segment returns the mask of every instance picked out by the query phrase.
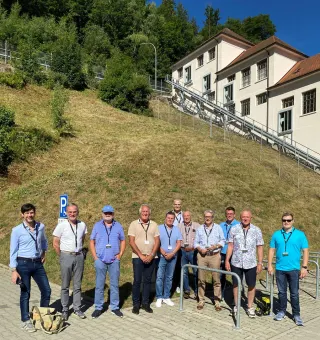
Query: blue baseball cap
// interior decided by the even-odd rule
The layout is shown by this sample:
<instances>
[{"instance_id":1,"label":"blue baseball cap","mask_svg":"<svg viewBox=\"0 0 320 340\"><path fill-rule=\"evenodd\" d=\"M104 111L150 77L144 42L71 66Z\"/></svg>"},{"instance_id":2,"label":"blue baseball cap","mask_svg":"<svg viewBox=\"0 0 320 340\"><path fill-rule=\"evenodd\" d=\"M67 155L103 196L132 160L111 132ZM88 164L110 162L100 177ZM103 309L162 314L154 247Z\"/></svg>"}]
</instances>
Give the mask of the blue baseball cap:
<instances>
[{"instance_id":1,"label":"blue baseball cap","mask_svg":"<svg viewBox=\"0 0 320 340\"><path fill-rule=\"evenodd\" d=\"M102 212L105 213L109 212L110 213L114 213L114 209L111 205L107 205L102 208Z\"/></svg>"}]
</instances>

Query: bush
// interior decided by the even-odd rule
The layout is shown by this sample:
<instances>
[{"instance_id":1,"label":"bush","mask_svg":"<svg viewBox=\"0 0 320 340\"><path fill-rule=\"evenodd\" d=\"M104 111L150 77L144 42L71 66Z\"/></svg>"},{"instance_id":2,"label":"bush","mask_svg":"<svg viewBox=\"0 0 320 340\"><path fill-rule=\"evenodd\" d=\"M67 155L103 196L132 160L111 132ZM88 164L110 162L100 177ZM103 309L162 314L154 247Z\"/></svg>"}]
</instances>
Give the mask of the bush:
<instances>
[{"instance_id":1,"label":"bush","mask_svg":"<svg viewBox=\"0 0 320 340\"><path fill-rule=\"evenodd\" d=\"M17 72L14 73L10 72L0 72L0 84L1 84L17 89L22 89L26 84L25 80L22 74L23 73Z\"/></svg>"},{"instance_id":2,"label":"bush","mask_svg":"<svg viewBox=\"0 0 320 340\"><path fill-rule=\"evenodd\" d=\"M104 80L101 82L100 87L99 95L102 100L107 102L113 106L122 110L140 114L151 115L151 111L148 108L148 101L152 91L146 77L135 73L134 66L130 58L118 52L117 51L107 65L107 71Z\"/></svg>"},{"instance_id":3,"label":"bush","mask_svg":"<svg viewBox=\"0 0 320 340\"><path fill-rule=\"evenodd\" d=\"M0 131L0 175L6 175L8 167L13 160L14 158L14 152L10 147L9 133L10 131L9 129L1 128Z\"/></svg>"},{"instance_id":4,"label":"bush","mask_svg":"<svg viewBox=\"0 0 320 340\"><path fill-rule=\"evenodd\" d=\"M51 111L53 122L53 127L59 132L60 136L63 135L67 136L68 135L72 135L72 127L70 123L64 116L64 111L69 99L66 90L60 85L56 85L54 89L51 104Z\"/></svg>"},{"instance_id":5,"label":"bush","mask_svg":"<svg viewBox=\"0 0 320 340\"><path fill-rule=\"evenodd\" d=\"M14 118L15 115L14 112L1 105L0 106L0 127L3 128L11 128L15 125Z\"/></svg>"},{"instance_id":6,"label":"bush","mask_svg":"<svg viewBox=\"0 0 320 340\"><path fill-rule=\"evenodd\" d=\"M55 141L53 137L44 131L40 129L36 128L18 128L12 130L8 135L8 142L10 149L13 153L15 159L24 160L28 158L30 154L35 153L39 151L45 151L49 149Z\"/></svg>"}]
</instances>

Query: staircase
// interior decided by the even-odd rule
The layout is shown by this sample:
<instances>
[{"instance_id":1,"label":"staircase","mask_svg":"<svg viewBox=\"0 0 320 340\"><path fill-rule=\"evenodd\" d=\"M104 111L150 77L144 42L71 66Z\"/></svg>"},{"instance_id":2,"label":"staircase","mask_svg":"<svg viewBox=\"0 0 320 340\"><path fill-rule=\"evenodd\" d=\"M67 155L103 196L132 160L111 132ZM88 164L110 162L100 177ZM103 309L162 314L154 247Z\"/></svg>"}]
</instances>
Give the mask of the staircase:
<instances>
[{"instance_id":1,"label":"staircase","mask_svg":"<svg viewBox=\"0 0 320 340\"><path fill-rule=\"evenodd\" d=\"M190 115L198 117L198 118L219 126L256 141L272 147L282 152L288 156L296 160L301 164L317 172L320 172L320 154L313 150L293 140L287 136L279 136L278 132L254 120L247 116L243 116L238 112L232 109L232 105L228 106L215 100L211 101L203 97L203 93L193 88L182 85L178 81L167 76L165 81L175 90L175 94L172 98L172 104L177 108Z\"/></svg>"}]
</instances>

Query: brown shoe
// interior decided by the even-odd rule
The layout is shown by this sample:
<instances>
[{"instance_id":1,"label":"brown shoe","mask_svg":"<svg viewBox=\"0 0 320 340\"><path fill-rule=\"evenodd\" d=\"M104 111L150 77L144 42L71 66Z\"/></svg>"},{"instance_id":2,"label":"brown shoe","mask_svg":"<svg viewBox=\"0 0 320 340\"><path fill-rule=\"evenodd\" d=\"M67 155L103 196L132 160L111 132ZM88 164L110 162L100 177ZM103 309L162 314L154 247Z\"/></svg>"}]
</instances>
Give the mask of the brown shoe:
<instances>
[{"instance_id":1,"label":"brown shoe","mask_svg":"<svg viewBox=\"0 0 320 340\"><path fill-rule=\"evenodd\" d=\"M184 297L185 299L189 299L190 297L190 292L186 292L188 291L184 292Z\"/></svg>"},{"instance_id":2,"label":"brown shoe","mask_svg":"<svg viewBox=\"0 0 320 340\"><path fill-rule=\"evenodd\" d=\"M197 306L197 310L202 310L204 308L204 304L203 303L199 303Z\"/></svg>"}]
</instances>

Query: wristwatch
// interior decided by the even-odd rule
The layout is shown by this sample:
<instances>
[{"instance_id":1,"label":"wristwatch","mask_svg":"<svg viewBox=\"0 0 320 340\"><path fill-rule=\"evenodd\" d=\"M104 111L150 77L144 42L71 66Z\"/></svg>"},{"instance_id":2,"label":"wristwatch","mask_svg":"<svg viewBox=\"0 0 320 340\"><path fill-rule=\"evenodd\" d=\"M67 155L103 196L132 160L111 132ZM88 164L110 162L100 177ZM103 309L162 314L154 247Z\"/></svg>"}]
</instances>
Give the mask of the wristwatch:
<instances>
[{"instance_id":1,"label":"wristwatch","mask_svg":"<svg viewBox=\"0 0 320 340\"><path fill-rule=\"evenodd\" d=\"M14 267L10 268L11 270L11 272L15 272L16 270L16 268L12 268Z\"/></svg>"},{"instance_id":2,"label":"wristwatch","mask_svg":"<svg viewBox=\"0 0 320 340\"><path fill-rule=\"evenodd\" d=\"M302 268L307 270L309 268L306 266L302 266Z\"/></svg>"}]
</instances>

